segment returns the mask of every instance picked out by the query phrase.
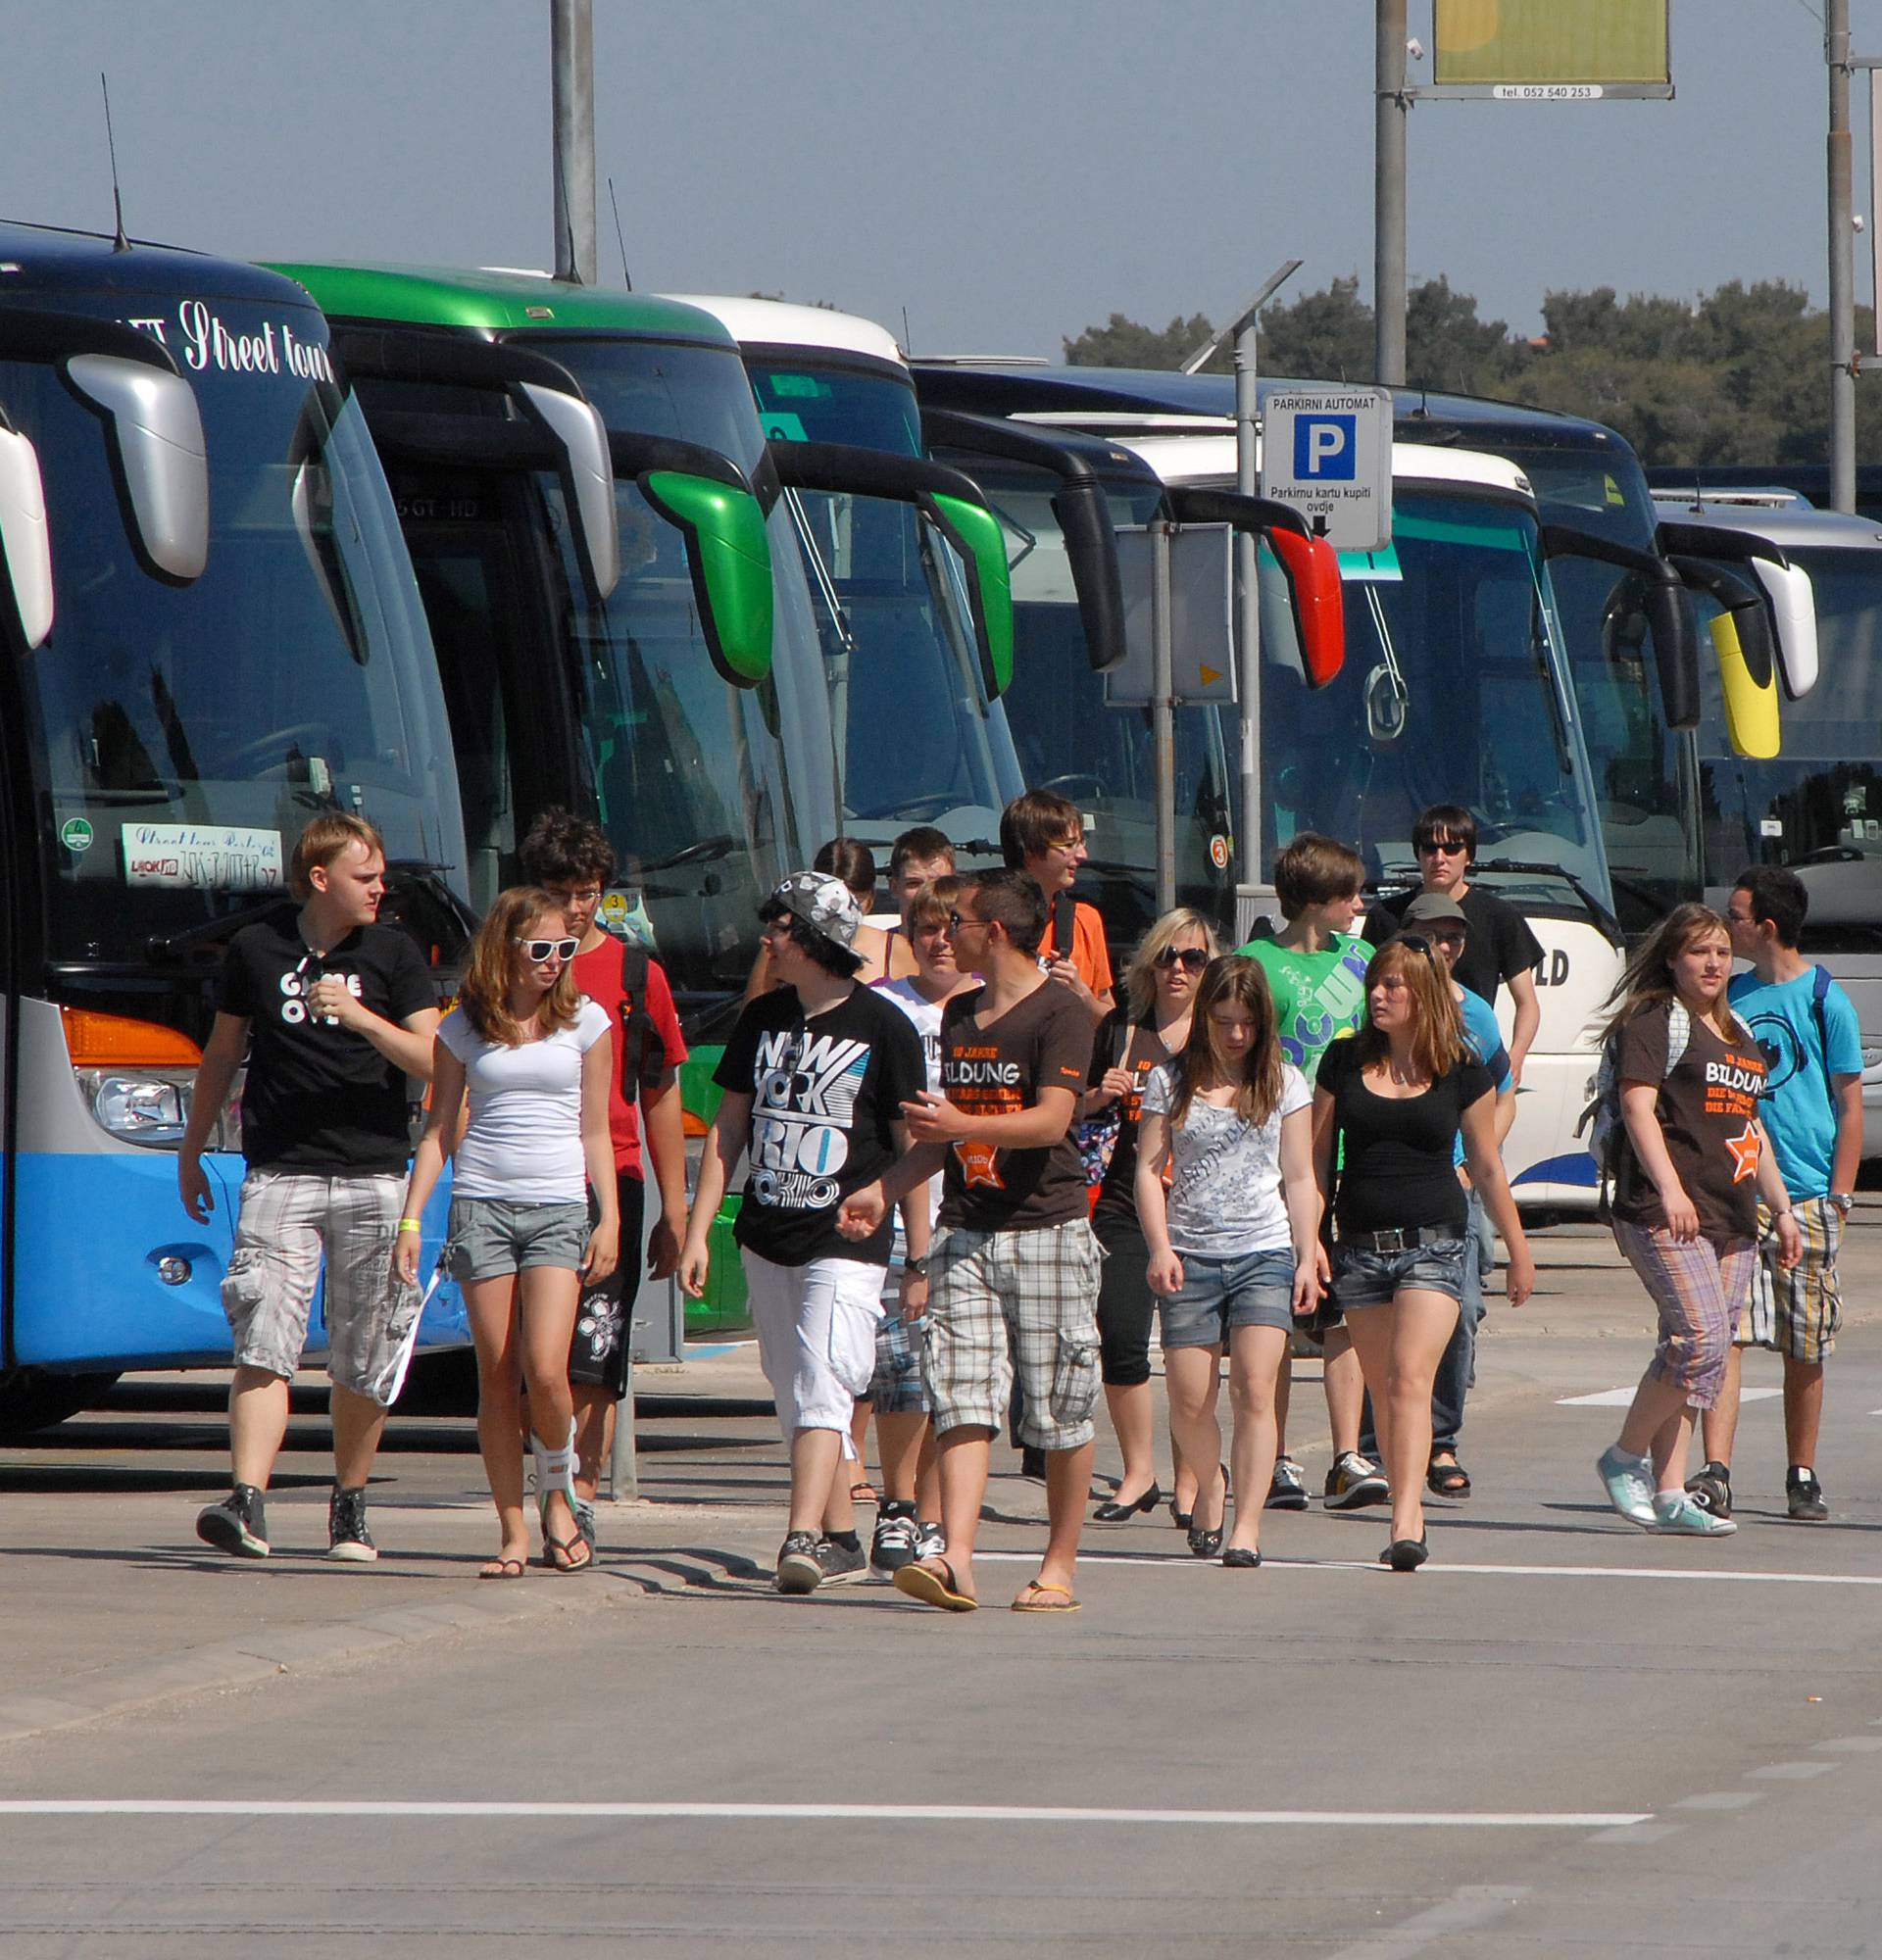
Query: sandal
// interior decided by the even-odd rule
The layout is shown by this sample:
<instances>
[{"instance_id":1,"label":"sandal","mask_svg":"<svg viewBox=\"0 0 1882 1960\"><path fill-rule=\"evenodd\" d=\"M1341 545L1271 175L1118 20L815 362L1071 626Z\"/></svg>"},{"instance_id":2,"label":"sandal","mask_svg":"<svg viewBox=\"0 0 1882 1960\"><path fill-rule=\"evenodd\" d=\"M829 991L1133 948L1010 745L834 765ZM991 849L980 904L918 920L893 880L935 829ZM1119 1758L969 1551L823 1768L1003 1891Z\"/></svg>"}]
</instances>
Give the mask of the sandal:
<instances>
[{"instance_id":1,"label":"sandal","mask_svg":"<svg viewBox=\"0 0 1882 1960\"><path fill-rule=\"evenodd\" d=\"M558 1574L570 1575L587 1570L594 1561L594 1553L580 1530L579 1502L573 1485L575 1426L571 1418L567 1445L551 1450L533 1431L530 1440L535 1460L537 1496L543 1541L542 1565ZM551 1499L559 1494L565 1498L575 1528L567 1540L553 1535L549 1524Z\"/></svg>"},{"instance_id":2,"label":"sandal","mask_svg":"<svg viewBox=\"0 0 1882 1960\"><path fill-rule=\"evenodd\" d=\"M1036 1580L1028 1581L1020 1595L1012 1602L1011 1610L1016 1612L1068 1613L1080 1610L1082 1602L1075 1597L1068 1588Z\"/></svg>"},{"instance_id":3,"label":"sandal","mask_svg":"<svg viewBox=\"0 0 1882 1960\"><path fill-rule=\"evenodd\" d=\"M892 1583L895 1589L923 1603L958 1613L976 1611L978 1599L960 1591L954 1569L946 1558L936 1557L924 1562L903 1566L894 1573Z\"/></svg>"},{"instance_id":4,"label":"sandal","mask_svg":"<svg viewBox=\"0 0 1882 1960\"><path fill-rule=\"evenodd\" d=\"M1440 1462L1437 1454L1432 1457L1427 1470L1426 1484L1429 1491L1436 1495L1461 1499L1468 1496L1471 1492L1471 1479L1459 1461L1455 1451L1444 1451L1440 1454L1450 1457L1448 1462Z\"/></svg>"},{"instance_id":5,"label":"sandal","mask_svg":"<svg viewBox=\"0 0 1882 1960\"><path fill-rule=\"evenodd\" d=\"M875 1487L866 1479L851 1484L849 1494L853 1503L879 1503L879 1494Z\"/></svg>"},{"instance_id":6,"label":"sandal","mask_svg":"<svg viewBox=\"0 0 1882 1960\"><path fill-rule=\"evenodd\" d=\"M524 1558L514 1556L504 1556L485 1564L476 1576L483 1581L504 1581L524 1578L526 1569Z\"/></svg>"}]
</instances>

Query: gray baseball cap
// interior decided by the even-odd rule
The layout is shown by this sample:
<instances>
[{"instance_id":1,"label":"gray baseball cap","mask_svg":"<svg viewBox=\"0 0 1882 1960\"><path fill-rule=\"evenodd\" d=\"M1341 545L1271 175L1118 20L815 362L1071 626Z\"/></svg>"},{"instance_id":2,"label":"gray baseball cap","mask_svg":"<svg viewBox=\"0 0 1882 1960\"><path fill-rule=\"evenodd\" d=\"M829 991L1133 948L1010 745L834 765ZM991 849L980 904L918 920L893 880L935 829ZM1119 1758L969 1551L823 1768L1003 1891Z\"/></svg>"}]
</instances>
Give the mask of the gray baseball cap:
<instances>
[{"instance_id":1,"label":"gray baseball cap","mask_svg":"<svg viewBox=\"0 0 1882 1960\"><path fill-rule=\"evenodd\" d=\"M802 871L791 874L772 889L765 908L768 912L776 906L788 910L843 949L852 949L864 916L854 897L838 877L817 871Z\"/></svg>"},{"instance_id":2,"label":"gray baseball cap","mask_svg":"<svg viewBox=\"0 0 1882 1960\"><path fill-rule=\"evenodd\" d=\"M1455 922L1467 928L1468 922L1459 901L1441 892L1432 891L1420 893L1411 901L1402 916L1402 923L1407 926L1422 923Z\"/></svg>"}]
</instances>

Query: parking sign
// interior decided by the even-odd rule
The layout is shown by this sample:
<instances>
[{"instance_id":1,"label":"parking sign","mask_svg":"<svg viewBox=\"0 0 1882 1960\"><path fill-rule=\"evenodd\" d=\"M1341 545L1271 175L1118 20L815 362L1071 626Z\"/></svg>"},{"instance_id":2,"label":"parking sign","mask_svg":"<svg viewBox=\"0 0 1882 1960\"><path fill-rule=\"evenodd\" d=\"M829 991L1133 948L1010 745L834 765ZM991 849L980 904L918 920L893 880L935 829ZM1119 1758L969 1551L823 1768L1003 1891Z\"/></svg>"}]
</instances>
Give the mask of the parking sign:
<instances>
[{"instance_id":1,"label":"parking sign","mask_svg":"<svg viewBox=\"0 0 1882 1960\"><path fill-rule=\"evenodd\" d=\"M1291 389L1263 392L1261 494L1293 506L1339 550L1371 551L1390 541L1392 400L1388 391L1364 388Z\"/></svg>"}]
</instances>

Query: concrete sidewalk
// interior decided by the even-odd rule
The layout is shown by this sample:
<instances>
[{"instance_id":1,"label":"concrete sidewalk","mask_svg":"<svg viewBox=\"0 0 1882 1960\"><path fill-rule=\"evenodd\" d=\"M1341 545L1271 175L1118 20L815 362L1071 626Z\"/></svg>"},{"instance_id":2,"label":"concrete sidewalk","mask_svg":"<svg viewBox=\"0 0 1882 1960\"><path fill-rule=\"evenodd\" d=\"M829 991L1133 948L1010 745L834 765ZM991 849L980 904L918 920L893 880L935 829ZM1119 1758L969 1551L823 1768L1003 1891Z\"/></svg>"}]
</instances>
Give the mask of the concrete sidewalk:
<instances>
[{"instance_id":1,"label":"concrete sidewalk","mask_svg":"<svg viewBox=\"0 0 1882 1960\"><path fill-rule=\"evenodd\" d=\"M0 1454L0 1545L9 1578L0 1614L8 1665L0 1740L86 1722L179 1694L234 1688L423 1642L465 1642L550 1615L587 1615L654 1592L750 1582L769 1568L787 1487L787 1467L753 1346L730 1346L675 1368L640 1370L642 1502L601 1506L602 1555L596 1572L568 1579L533 1568L522 1582L478 1583L475 1567L494 1547L494 1527L470 1422L396 1419L374 1480L370 1516L383 1555L375 1566L334 1565L324 1559L328 1434L316 1397L297 1389L297 1411L268 1511L273 1557L240 1562L208 1551L193 1536L194 1511L226 1488L218 1377L188 1377L179 1413L140 1413L155 1393L143 1386L126 1397L140 1412L98 1411ZM1537 1235L1538 1293L1516 1313L1492 1295L1471 1413L1488 1417L1514 1403L1631 1388L1652 1349L1653 1314L1605 1229L1575 1225ZM1849 1326L1875 1321L1882 1288L1882 1199L1862 1199L1842 1262ZM990 1500L989 1546L1034 1546L1045 1498L1001 1446ZM1312 1363L1301 1363L1290 1447L1311 1465L1328 1456ZM1748 1388L1776 1383L1773 1356L1748 1363ZM1115 1473L1115 1447L1101 1418L1098 1472ZM1480 1482L1497 1467L1473 1457L1466 1434L1464 1455ZM1167 1526L1143 1544L1167 1550Z\"/></svg>"}]
</instances>

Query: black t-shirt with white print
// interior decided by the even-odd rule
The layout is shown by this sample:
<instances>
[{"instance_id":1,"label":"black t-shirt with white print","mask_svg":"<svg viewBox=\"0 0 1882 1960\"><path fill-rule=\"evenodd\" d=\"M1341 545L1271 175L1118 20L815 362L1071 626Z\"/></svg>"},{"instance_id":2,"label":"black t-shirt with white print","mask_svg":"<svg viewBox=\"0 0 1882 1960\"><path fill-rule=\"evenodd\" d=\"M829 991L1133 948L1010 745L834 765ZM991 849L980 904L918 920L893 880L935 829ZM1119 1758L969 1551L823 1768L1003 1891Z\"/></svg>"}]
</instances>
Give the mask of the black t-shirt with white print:
<instances>
[{"instance_id":1,"label":"black t-shirt with white print","mask_svg":"<svg viewBox=\"0 0 1882 1960\"><path fill-rule=\"evenodd\" d=\"M301 939L296 909L286 908L233 935L222 972L219 1007L249 1022L250 1048L241 1110L244 1156L249 1167L332 1176L402 1172L411 1158L407 1076L362 1035L309 1013L305 997L321 977L340 977L363 1005L395 1024L438 1004L434 979L409 936L393 927L372 925L358 929L319 956Z\"/></svg>"},{"instance_id":2,"label":"black t-shirt with white print","mask_svg":"<svg viewBox=\"0 0 1882 1960\"><path fill-rule=\"evenodd\" d=\"M752 1097L749 1175L733 1235L740 1246L776 1265L799 1266L830 1256L887 1265L894 1232L889 1218L866 1241L850 1241L836 1230L837 1209L845 1198L885 1174L896 1157L892 1125L902 1120L901 1103L927 1088L921 1039L905 1013L867 987L857 986L841 1003L807 1019L794 987L782 986L748 1004L732 1033L714 1078L721 1089Z\"/></svg>"}]
</instances>

